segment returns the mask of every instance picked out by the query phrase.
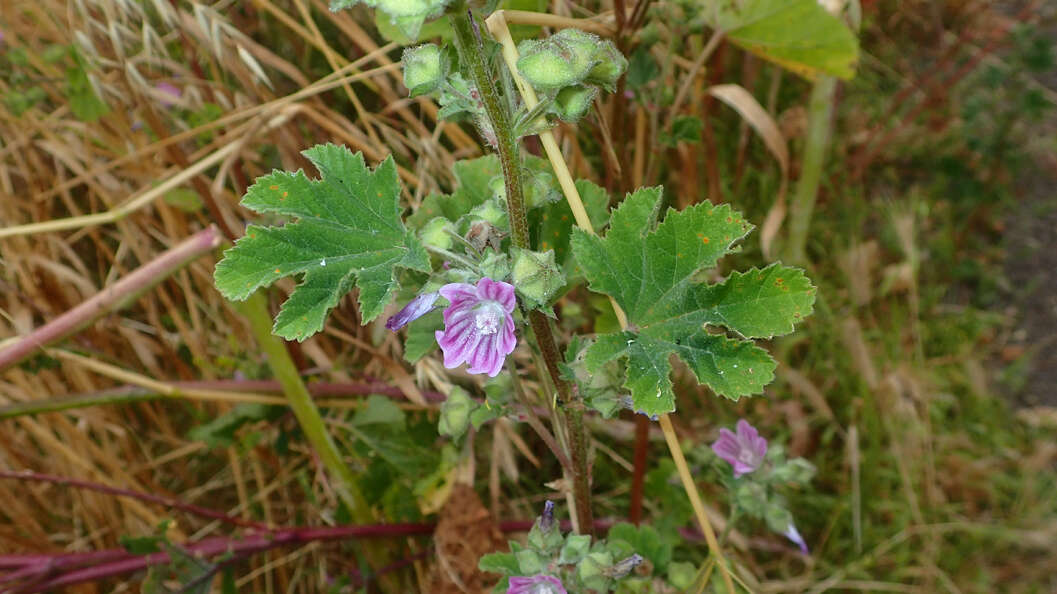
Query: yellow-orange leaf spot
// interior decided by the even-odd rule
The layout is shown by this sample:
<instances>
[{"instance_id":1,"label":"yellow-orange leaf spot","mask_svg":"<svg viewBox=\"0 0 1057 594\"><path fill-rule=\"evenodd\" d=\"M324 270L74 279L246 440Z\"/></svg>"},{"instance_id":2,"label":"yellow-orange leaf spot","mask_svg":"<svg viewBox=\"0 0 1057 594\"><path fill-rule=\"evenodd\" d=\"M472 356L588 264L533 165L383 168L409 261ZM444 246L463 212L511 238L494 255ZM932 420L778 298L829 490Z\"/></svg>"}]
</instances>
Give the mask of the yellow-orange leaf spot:
<instances>
[{"instance_id":1,"label":"yellow-orange leaf spot","mask_svg":"<svg viewBox=\"0 0 1057 594\"><path fill-rule=\"evenodd\" d=\"M726 221L728 223L732 223L733 221L732 217L727 216Z\"/></svg>"},{"instance_id":2,"label":"yellow-orange leaf spot","mask_svg":"<svg viewBox=\"0 0 1057 594\"><path fill-rule=\"evenodd\" d=\"M553 235L555 236L553 237L559 237L560 235L559 231L555 231Z\"/></svg>"},{"instance_id":3,"label":"yellow-orange leaf spot","mask_svg":"<svg viewBox=\"0 0 1057 594\"><path fill-rule=\"evenodd\" d=\"M568 220L568 216L566 215L562 215L561 219L562 221L566 221Z\"/></svg>"},{"instance_id":4,"label":"yellow-orange leaf spot","mask_svg":"<svg viewBox=\"0 0 1057 594\"><path fill-rule=\"evenodd\" d=\"M279 189L278 185L272 185L268 187L272 190L277 190Z\"/></svg>"},{"instance_id":5,"label":"yellow-orange leaf spot","mask_svg":"<svg viewBox=\"0 0 1057 594\"><path fill-rule=\"evenodd\" d=\"M710 241L711 240L707 237L702 237L702 241L704 244L708 244Z\"/></svg>"},{"instance_id":6,"label":"yellow-orange leaf spot","mask_svg":"<svg viewBox=\"0 0 1057 594\"><path fill-rule=\"evenodd\" d=\"M541 248L545 250L548 249L548 244L546 241L542 241L544 242L541 242Z\"/></svg>"},{"instance_id":7,"label":"yellow-orange leaf spot","mask_svg":"<svg viewBox=\"0 0 1057 594\"><path fill-rule=\"evenodd\" d=\"M288 192L286 191L285 190L282 194L282 195L281 199L285 199L288 195Z\"/></svg>"},{"instance_id":8,"label":"yellow-orange leaf spot","mask_svg":"<svg viewBox=\"0 0 1057 594\"><path fill-rule=\"evenodd\" d=\"M280 274L280 269L278 268L277 267L274 271L275 274Z\"/></svg>"}]
</instances>

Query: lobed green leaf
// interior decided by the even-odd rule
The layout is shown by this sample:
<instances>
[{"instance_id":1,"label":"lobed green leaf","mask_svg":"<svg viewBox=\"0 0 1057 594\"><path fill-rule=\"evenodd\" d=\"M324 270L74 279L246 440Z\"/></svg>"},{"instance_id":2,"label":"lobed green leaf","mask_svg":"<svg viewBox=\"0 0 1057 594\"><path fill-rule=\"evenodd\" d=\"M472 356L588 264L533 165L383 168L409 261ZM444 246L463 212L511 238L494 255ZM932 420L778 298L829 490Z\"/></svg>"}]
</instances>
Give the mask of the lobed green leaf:
<instances>
[{"instance_id":1,"label":"lobed green leaf","mask_svg":"<svg viewBox=\"0 0 1057 594\"><path fill-rule=\"evenodd\" d=\"M276 171L257 180L241 202L254 211L293 217L298 221L277 227L251 226L216 266L215 283L223 295L230 300L244 300L258 289L284 277L304 274L304 278L280 309L273 332L285 338L302 340L322 329L327 314L353 287L360 287L359 302L363 324L379 315L396 287L395 268L400 267L429 272L429 257L415 236L403 226L399 201L400 190L395 164L390 156L371 172L360 153L353 155L347 148L328 144L310 148L303 153L322 174L319 180L309 180L301 170L295 173Z\"/></svg>"},{"instance_id":2,"label":"lobed green leaf","mask_svg":"<svg viewBox=\"0 0 1057 594\"><path fill-rule=\"evenodd\" d=\"M733 399L760 392L773 378L775 363L768 354L752 342L709 331L708 326L724 326L746 338L775 336L793 331L793 325L812 311L815 290L800 270L776 265L731 275L725 282L712 285L701 282L701 272L714 266L719 258L735 249L735 244L753 228L726 205L697 204L679 212L670 210L662 222L656 223L662 201L660 188L647 188L630 195L613 213L610 228L603 238L574 230L572 251L592 290L610 295L627 314L628 330L600 335L584 352L584 364L589 372L598 373L606 363L622 357L626 362L625 387L630 390L635 409L650 416L675 411L675 398L670 377L673 354L688 364L700 383L708 385L715 393Z\"/></svg>"}]
</instances>

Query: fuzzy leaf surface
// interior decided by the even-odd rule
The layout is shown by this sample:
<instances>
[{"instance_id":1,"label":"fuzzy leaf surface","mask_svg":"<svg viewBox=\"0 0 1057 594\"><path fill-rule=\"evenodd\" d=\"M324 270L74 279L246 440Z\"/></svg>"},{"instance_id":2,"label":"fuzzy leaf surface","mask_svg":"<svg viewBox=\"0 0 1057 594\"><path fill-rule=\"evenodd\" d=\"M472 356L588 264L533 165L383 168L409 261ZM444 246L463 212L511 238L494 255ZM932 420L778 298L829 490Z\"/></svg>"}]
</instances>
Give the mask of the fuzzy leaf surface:
<instances>
[{"instance_id":1,"label":"fuzzy leaf surface","mask_svg":"<svg viewBox=\"0 0 1057 594\"><path fill-rule=\"evenodd\" d=\"M328 144L311 148L302 153L316 166L322 177L312 181L301 171L293 173L276 171L257 180L240 203L254 211L296 218L296 222L270 227L251 225L215 269L216 286L227 299L246 300L254 291L286 276L303 275L304 279L281 307L273 331L284 338L302 340L321 330L327 314L353 287L360 287L359 302L363 324L379 316L397 285L395 277L397 267L429 272L429 258L420 243L402 222L396 166L390 156L371 172L360 153L354 155L346 148Z\"/></svg>"},{"instance_id":2,"label":"fuzzy leaf surface","mask_svg":"<svg viewBox=\"0 0 1057 594\"><path fill-rule=\"evenodd\" d=\"M636 410L652 416L676 410L671 378L671 354L680 357L702 382L718 394L734 399L759 392L772 380L775 363L767 353L752 342L708 331L705 326L723 326L747 338L790 333L795 322L809 314L814 300L814 289L799 270L776 265L733 275L725 282L712 285L700 281L700 272L711 267L753 228L726 205L697 204L682 211L670 210L662 222L657 223L661 201L660 188L648 188L629 195L612 216L610 228L603 239L574 230L571 249L592 290L612 296L627 314L629 330L599 335L583 356L588 371L595 372L617 357L626 359L625 387L629 387Z\"/></svg>"}]
</instances>

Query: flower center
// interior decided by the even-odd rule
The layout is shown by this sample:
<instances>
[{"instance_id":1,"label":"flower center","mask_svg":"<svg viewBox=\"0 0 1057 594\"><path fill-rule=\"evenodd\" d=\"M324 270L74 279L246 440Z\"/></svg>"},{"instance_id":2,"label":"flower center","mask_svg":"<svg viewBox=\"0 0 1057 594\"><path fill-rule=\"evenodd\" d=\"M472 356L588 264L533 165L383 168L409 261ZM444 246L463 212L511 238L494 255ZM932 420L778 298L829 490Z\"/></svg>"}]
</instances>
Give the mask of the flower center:
<instances>
[{"instance_id":1,"label":"flower center","mask_svg":"<svg viewBox=\"0 0 1057 594\"><path fill-rule=\"evenodd\" d=\"M748 465L752 465L756 463L756 458L755 453L747 449L744 449L739 452L738 456L738 460Z\"/></svg>"},{"instance_id":2,"label":"flower center","mask_svg":"<svg viewBox=\"0 0 1057 594\"><path fill-rule=\"evenodd\" d=\"M503 316L504 312L499 304L494 302L488 301L479 306L475 313L475 325L478 331L484 335L491 335L497 333L501 328L503 324Z\"/></svg>"}]
</instances>

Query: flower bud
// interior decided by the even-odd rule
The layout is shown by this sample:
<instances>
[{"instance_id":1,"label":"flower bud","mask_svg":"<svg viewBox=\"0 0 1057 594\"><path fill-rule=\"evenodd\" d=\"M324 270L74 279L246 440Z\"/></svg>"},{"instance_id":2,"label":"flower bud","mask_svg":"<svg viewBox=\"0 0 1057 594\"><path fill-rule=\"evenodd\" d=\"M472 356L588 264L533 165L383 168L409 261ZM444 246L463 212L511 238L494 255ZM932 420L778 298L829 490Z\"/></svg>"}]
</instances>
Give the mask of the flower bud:
<instances>
[{"instance_id":1,"label":"flower bud","mask_svg":"<svg viewBox=\"0 0 1057 594\"><path fill-rule=\"evenodd\" d=\"M586 82L598 85L613 93L617 81L626 70L629 62L611 41L606 40L598 43L594 55L595 64L588 74Z\"/></svg>"},{"instance_id":2,"label":"flower bud","mask_svg":"<svg viewBox=\"0 0 1057 594\"><path fill-rule=\"evenodd\" d=\"M436 292L424 293L417 296L396 314L389 318L386 323L386 327L392 331L396 331L418 318L428 313L434 309L434 304L440 294Z\"/></svg>"},{"instance_id":3,"label":"flower bud","mask_svg":"<svg viewBox=\"0 0 1057 594\"><path fill-rule=\"evenodd\" d=\"M544 509L539 519L539 525L541 532L546 533L553 529L555 524L554 515L554 502L549 500L545 502Z\"/></svg>"},{"instance_id":4,"label":"flower bud","mask_svg":"<svg viewBox=\"0 0 1057 594\"><path fill-rule=\"evenodd\" d=\"M426 44L406 49L403 54L403 65L404 83L410 92L410 98L434 92L439 89L446 76L446 65L440 48L434 44Z\"/></svg>"},{"instance_id":5,"label":"flower bud","mask_svg":"<svg viewBox=\"0 0 1057 594\"><path fill-rule=\"evenodd\" d=\"M553 249L543 253L520 249L515 249L511 275L512 280L519 293L526 299L529 305L537 307L546 305L566 284L566 279L555 263L555 254Z\"/></svg>"},{"instance_id":6,"label":"flower bud","mask_svg":"<svg viewBox=\"0 0 1057 594\"><path fill-rule=\"evenodd\" d=\"M452 246L453 240L451 235L448 231L451 225L450 221L443 217L435 217L426 223L419 232L419 237L425 245L446 250Z\"/></svg>"},{"instance_id":7,"label":"flower bud","mask_svg":"<svg viewBox=\"0 0 1057 594\"><path fill-rule=\"evenodd\" d=\"M593 100L597 93L597 88L578 84L563 88L556 96L552 109L555 114L562 120L568 122L575 122L585 115L590 108Z\"/></svg>"},{"instance_id":8,"label":"flower bud","mask_svg":"<svg viewBox=\"0 0 1057 594\"><path fill-rule=\"evenodd\" d=\"M470 397L467 392L458 386L454 386L449 394L447 400L441 405L438 429L439 434L455 438L461 437L466 431L470 422L470 415L478 405Z\"/></svg>"},{"instance_id":9,"label":"flower bud","mask_svg":"<svg viewBox=\"0 0 1057 594\"><path fill-rule=\"evenodd\" d=\"M565 29L545 40L527 40L518 47L522 56L518 61L517 68L529 83L540 90L554 90L581 82L595 65L596 46L600 42L596 36L574 29Z\"/></svg>"}]
</instances>

